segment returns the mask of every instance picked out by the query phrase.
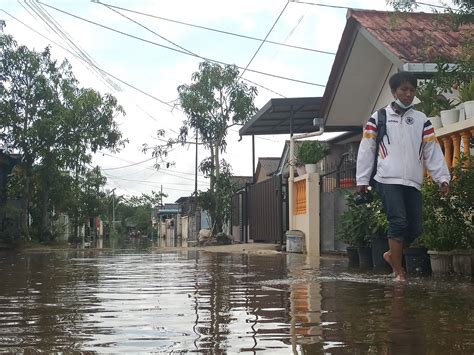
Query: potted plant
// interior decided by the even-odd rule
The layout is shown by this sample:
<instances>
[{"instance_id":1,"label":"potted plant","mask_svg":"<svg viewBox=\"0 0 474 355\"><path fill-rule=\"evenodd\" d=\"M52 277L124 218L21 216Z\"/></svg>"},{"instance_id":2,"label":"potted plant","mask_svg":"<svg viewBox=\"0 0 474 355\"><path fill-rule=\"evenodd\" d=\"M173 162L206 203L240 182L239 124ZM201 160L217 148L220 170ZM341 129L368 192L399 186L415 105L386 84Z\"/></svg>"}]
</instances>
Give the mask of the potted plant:
<instances>
[{"instance_id":1,"label":"potted plant","mask_svg":"<svg viewBox=\"0 0 474 355\"><path fill-rule=\"evenodd\" d=\"M442 126L441 120L439 115L440 109L438 103L439 97L438 99L439 94L435 84L433 81L424 81L418 86L416 95L420 102L414 106L416 109L425 113L428 118L432 124L434 128L441 128Z\"/></svg>"},{"instance_id":2,"label":"potted plant","mask_svg":"<svg viewBox=\"0 0 474 355\"><path fill-rule=\"evenodd\" d=\"M439 110L439 113L443 128L450 124L455 123L459 121L460 114L459 109L455 108L454 101L450 99L447 99L444 95L440 95L437 100L435 104L436 110Z\"/></svg>"},{"instance_id":3,"label":"potted plant","mask_svg":"<svg viewBox=\"0 0 474 355\"><path fill-rule=\"evenodd\" d=\"M424 232L423 243L428 249L433 274L442 274L454 271L461 274L472 274L472 249L474 245L474 161L473 157L462 157L459 162L453 169L452 173L453 177L450 187L450 194L446 197L440 195L437 185L428 178L422 189L424 207L423 216L424 220L423 225Z\"/></svg>"},{"instance_id":4,"label":"potted plant","mask_svg":"<svg viewBox=\"0 0 474 355\"><path fill-rule=\"evenodd\" d=\"M301 164L305 165L306 173L312 173L316 172L316 164L322 159L329 153L329 147L327 143L319 141L313 140L307 140L309 141L304 141L297 147L296 154L297 161Z\"/></svg>"},{"instance_id":5,"label":"potted plant","mask_svg":"<svg viewBox=\"0 0 474 355\"><path fill-rule=\"evenodd\" d=\"M430 258L427 252L428 251L423 242L424 237L420 236L408 247L403 249L403 253L406 271L408 275L409 274L424 276L431 274L431 269Z\"/></svg>"},{"instance_id":6,"label":"potted plant","mask_svg":"<svg viewBox=\"0 0 474 355\"><path fill-rule=\"evenodd\" d=\"M466 119L470 119L474 118L474 79L469 80L471 81L467 81L459 86L459 98L460 102L462 102L464 107L465 117Z\"/></svg>"},{"instance_id":7,"label":"potted plant","mask_svg":"<svg viewBox=\"0 0 474 355\"><path fill-rule=\"evenodd\" d=\"M356 199L356 195L352 193L346 192L346 209L341 215L336 235L338 239L342 241L348 245L347 249L347 253L349 260L349 266L358 266L362 268L371 268L372 266L370 229L369 225L372 212L367 204L357 204Z\"/></svg>"}]
</instances>

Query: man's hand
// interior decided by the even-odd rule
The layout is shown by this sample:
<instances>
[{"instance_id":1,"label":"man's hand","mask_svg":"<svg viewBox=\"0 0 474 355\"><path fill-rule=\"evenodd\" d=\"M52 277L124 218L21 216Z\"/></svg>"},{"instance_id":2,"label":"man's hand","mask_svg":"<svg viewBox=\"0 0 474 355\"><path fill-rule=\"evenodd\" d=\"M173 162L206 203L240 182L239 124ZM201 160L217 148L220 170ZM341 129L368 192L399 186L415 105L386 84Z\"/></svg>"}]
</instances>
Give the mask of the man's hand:
<instances>
[{"instance_id":1,"label":"man's hand","mask_svg":"<svg viewBox=\"0 0 474 355\"><path fill-rule=\"evenodd\" d=\"M357 193L361 195L364 194L368 193L368 189L369 185L358 185L356 188Z\"/></svg>"},{"instance_id":2,"label":"man's hand","mask_svg":"<svg viewBox=\"0 0 474 355\"><path fill-rule=\"evenodd\" d=\"M449 193L449 183L445 181L441 184L439 190L440 188L440 192L443 196L447 196Z\"/></svg>"}]
</instances>

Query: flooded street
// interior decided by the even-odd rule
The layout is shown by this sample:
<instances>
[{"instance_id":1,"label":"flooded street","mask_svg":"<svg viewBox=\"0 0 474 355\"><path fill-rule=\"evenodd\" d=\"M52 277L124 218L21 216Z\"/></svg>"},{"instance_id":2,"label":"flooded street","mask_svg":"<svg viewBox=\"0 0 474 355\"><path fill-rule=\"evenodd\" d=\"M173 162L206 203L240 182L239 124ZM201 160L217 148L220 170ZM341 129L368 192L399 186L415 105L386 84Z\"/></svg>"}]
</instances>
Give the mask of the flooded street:
<instances>
[{"instance_id":1,"label":"flooded street","mask_svg":"<svg viewBox=\"0 0 474 355\"><path fill-rule=\"evenodd\" d=\"M307 260L303 255L274 253L266 254L211 253L189 249L170 251L85 251L0 253L0 352L121 352L145 353L162 352L305 354L474 354L474 285L471 279L455 279L411 278L407 285L395 286L385 275L348 270L346 259L325 257L320 260Z\"/></svg>"}]
</instances>

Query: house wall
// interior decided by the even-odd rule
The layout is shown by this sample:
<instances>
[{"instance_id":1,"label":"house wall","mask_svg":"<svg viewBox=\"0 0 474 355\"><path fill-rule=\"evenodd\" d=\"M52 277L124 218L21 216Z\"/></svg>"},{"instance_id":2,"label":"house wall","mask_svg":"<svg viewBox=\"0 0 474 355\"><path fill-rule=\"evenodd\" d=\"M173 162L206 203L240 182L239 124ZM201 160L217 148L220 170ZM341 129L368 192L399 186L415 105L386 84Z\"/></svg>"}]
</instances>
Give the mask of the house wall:
<instances>
[{"instance_id":1,"label":"house wall","mask_svg":"<svg viewBox=\"0 0 474 355\"><path fill-rule=\"evenodd\" d=\"M338 226L340 225L340 216L347 207L345 202L344 191L348 191L343 189L337 189L332 192L321 192L321 227L320 231L321 241L321 252L346 251L346 245L337 239L336 235ZM354 189L349 190L353 191Z\"/></svg>"},{"instance_id":2,"label":"house wall","mask_svg":"<svg viewBox=\"0 0 474 355\"><path fill-rule=\"evenodd\" d=\"M268 174L265 170L264 168L260 168L259 170L258 168L258 175L256 177L256 183L257 183L270 179L270 177L266 175Z\"/></svg>"},{"instance_id":3,"label":"house wall","mask_svg":"<svg viewBox=\"0 0 474 355\"><path fill-rule=\"evenodd\" d=\"M180 217L180 222L178 230L179 230L178 236L181 235L183 241L187 241L188 240L189 224L189 217L187 216L182 216L184 217Z\"/></svg>"},{"instance_id":4,"label":"house wall","mask_svg":"<svg viewBox=\"0 0 474 355\"><path fill-rule=\"evenodd\" d=\"M295 178L295 182L302 180L306 181L306 214L293 215L289 217L293 219L293 229L302 231L305 235L305 253L310 256L320 256L320 186L319 188L320 175L316 173L308 174ZM294 211L290 211L291 214Z\"/></svg>"},{"instance_id":5,"label":"house wall","mask_svg":"<svg viewBox=\"0 0 474 355\"><path fill-rule=\"evenodd\" d=\"M208 229L210 228L209 223L209 216L207 212L208 211L201 210L200 217L200 229Z\"/></svg>"}]
</instances>

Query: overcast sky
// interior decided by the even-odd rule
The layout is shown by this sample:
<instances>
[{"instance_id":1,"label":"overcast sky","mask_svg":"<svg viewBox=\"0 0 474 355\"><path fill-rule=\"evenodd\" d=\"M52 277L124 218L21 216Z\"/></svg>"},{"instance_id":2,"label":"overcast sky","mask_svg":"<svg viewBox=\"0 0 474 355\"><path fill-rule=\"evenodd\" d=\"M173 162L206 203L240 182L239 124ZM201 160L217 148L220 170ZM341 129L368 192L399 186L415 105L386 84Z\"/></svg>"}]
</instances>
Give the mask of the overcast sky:
<instances>
[{"instance_id":1,"label":"overcast sky","mask_svg":"<svg viewBox=\"0 0 474 355\"><path fill-rule=\"evenodd\" d=\"M322 96L335 55L317 51L336 53L346 20L347 7L390 11L384 0L307 0L337 7L327 7L277 0L105 0L100 4L85 0L45 0L40 3L30 0L0 0L0 18L6 21L4 33L13 35L17 42L40 51L49 44L56 59L67 58L81 86L94 88L102 93L110 92L116 96L126 112L126 116L116 118L124 137L129 140L127 147L117 155L106 151L95 156L92 164L100 166L108 180L106 189L116 188L116 193L130 196L162 190L169 195L165 202L173 202L181 196L189 196L194 189L195 147L191 146L178 147L170 153L170 159L176 162L174 168L155 170L151 153L141 153L142 144L156 145L156 130L165 129L167 138L175 138L184 118L183 113L173 106L178 96L177 87L182 84L188 84L202 59L186 54L191 52L202 57L245 68L262 42L191 26L195 25L257 38L275 42L312 49L302 50L265 42L249 66L249 69L297 80L286 80L254 72L246 71L243 77L260 85L256 104L260 109L270 98L291 97ZM235 126L228 136L228 148L224 157L232 166L234 175L252 175L252 146L250 137L244 137L240 140ZM286 135L256 137L256 157L280 157ZM79 47L96 66L122 81L107 76L101 77L91 66L72 54ZM107 4L159 17L152 17L114 8L128 19L102 4ZM199 174L199 188L204 191L208 185L208 180ZM87 20L124 32L127 36L86 21ZM209 153L199 149L199 161ZM68 12L76 17L61 12L46 5ZM429 12L430 8L422 7L423 11ZM424 1L437 4L435 0Z\"/></svg>"}]
</instances>

